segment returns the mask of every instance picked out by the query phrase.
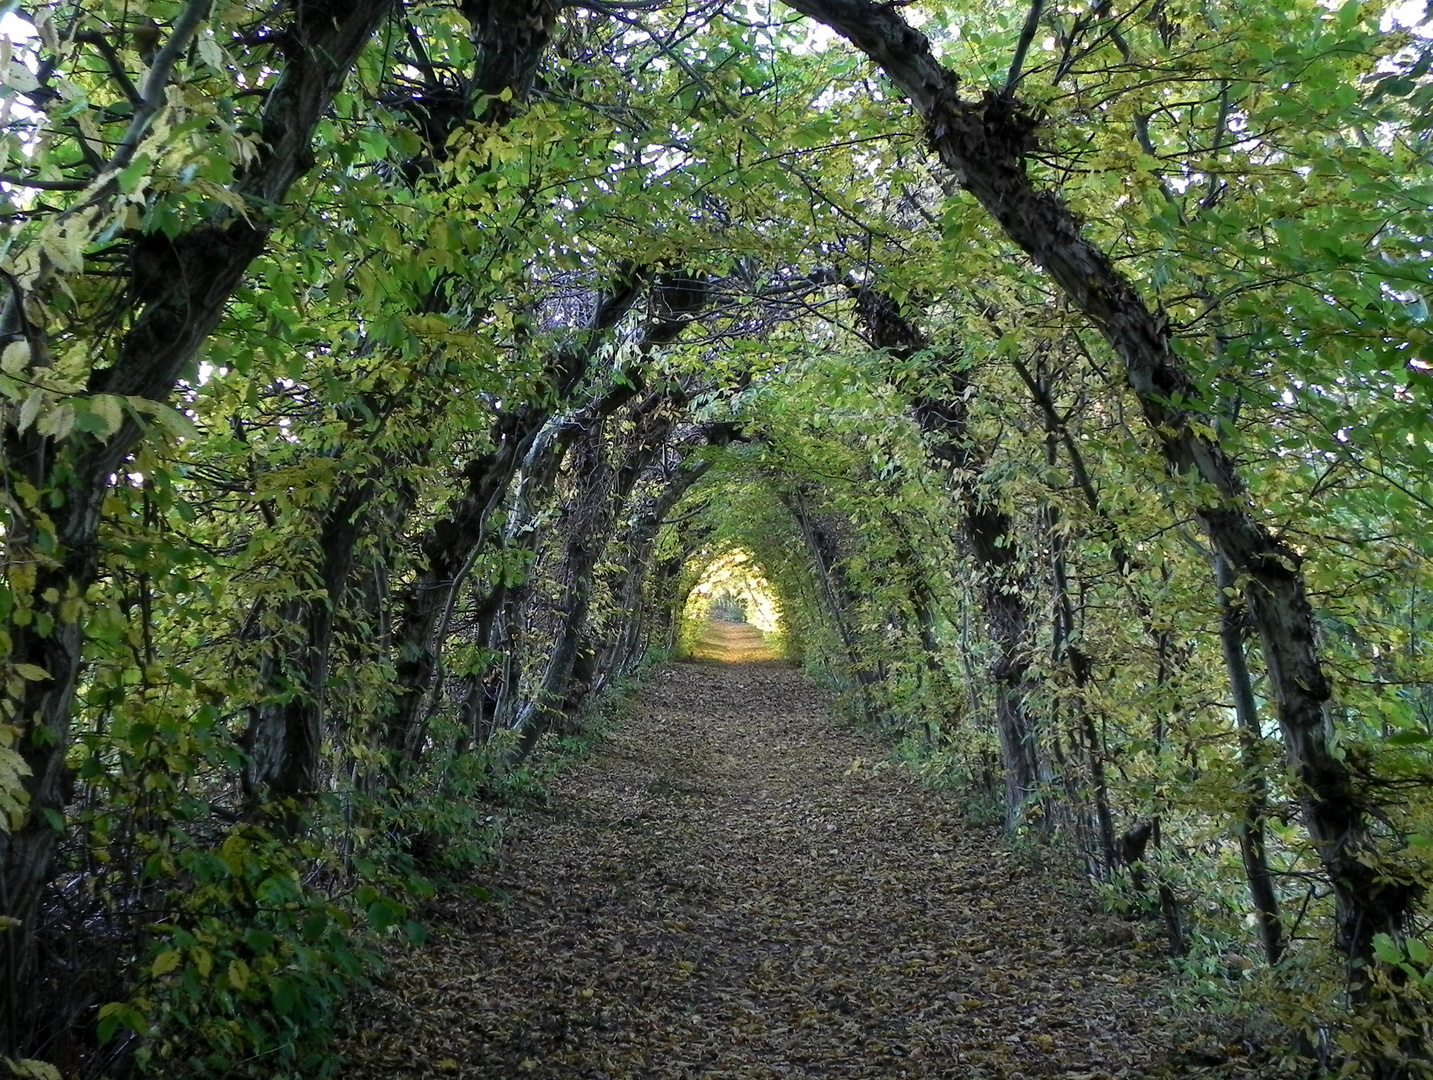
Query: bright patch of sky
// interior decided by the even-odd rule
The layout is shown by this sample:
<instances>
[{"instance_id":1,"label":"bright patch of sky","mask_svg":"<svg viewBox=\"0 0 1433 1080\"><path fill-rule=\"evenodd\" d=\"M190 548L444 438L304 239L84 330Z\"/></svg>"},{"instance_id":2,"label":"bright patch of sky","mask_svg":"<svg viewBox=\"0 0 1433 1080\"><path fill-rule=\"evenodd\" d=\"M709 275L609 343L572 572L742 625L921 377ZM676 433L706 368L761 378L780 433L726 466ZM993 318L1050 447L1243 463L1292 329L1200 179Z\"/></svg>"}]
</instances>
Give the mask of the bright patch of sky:
<instances>
[{"instance_id":1,"label":"bright patch of sky","mask_svg":"<svg viewBox=\"0 0 1433 1080\"><path fill-rule=\"evenodd\" d=\"M1433 23L1428 16L1433 13L1433 6L1423 0L1405 0L1394 5L1386 12L1380 28L1387 31L1397 28L1410 29L1419 36L1426 37L1433 36Z\"/></svg>"},{"instance_id":2,"label":"bright patch of sky","mask_svg":"<svg viewBox=\"0 0 1433 1080\"><path fill-rule=\"evenodd\" d=\"M34 30L30 23L19 17L12 11L6 10L0 17L0 35L8 37L13 41L27 40L34 36Z\"/></svg>"}]
</instances>

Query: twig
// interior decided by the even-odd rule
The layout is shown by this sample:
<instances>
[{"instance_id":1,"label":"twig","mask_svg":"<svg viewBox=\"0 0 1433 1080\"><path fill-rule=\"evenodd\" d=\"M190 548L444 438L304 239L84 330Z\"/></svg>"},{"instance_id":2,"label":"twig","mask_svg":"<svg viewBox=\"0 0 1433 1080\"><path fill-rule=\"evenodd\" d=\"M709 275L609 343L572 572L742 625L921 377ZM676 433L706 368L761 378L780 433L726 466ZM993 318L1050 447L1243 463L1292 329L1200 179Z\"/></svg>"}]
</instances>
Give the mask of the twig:
<instances>
[{"instance_id":1,"label":"twig","mask_svg":"<svg viewBox=\"0 0 1433 1080\"><path fill-rule=\"evenodd\" d=\"M1044 0L1032 0L1016 49L1002 94L1006 98L1012 97L1022 73L1023 66L1029 47L1038 28L1038 23L1044 7Z\"/></svg>"},{"instance_id":2,"label":"twig","mask_svg":"<svg viewBox=\"0 0 1433 1080\"><path fill-rule=\"evenodd\" d=\"M168 40L156 56L144 80L140 95L141 99L130 125L107 166L107 170L118 172L129 164L164 102L164 91L175 63L186 49L208 14L212 0L191 0L175 25Z\"/></svg>"},{"instance_id":3,"label":"twig","mask_svg":"<svg viewBox=\"0 0 1433 1080\"><path fill-rule=\"evenodd\" d=\"M42 190L51 191L78 191L83 190L89 186L89 181L73 180L56 180L50 181L24 178L15 174L7 173L0 173L0 183L10 184Z\"/></svg>"},{"instance_id":4,"label":"twig","mask_svg":"<svg viewBox=\"0 0 1433 1080\"><path fill-rule=\"evenodd\" d=\"M92 45L101 53L116 83L132 106L140 106L144 99L129 77L112 45L107 38L97 32L87 31L75 35L76 42Z\"/></svg>"}]
</instances>

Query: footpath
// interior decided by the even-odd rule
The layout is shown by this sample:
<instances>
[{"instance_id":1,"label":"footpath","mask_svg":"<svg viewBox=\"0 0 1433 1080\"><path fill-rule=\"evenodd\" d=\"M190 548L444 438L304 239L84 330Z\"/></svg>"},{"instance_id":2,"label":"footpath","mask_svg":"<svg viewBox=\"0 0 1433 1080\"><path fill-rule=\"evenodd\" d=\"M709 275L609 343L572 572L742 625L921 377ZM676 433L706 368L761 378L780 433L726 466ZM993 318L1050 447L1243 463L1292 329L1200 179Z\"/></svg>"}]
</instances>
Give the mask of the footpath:
<instances>
[{"instance_id":1,"label":"footpath","mask_svg":"<svg viewBox=\"0 0 1433 1080\"><path fill-rule=\"evenodd\" d=\"M837 722L822 694L792 667L769 662L673 664L658 670L628 717L583 760L553 781L547 803L510 821L499 861L482 876L491 900L451 902L428 916L436 934L426 947L397 955L381 986L362 1003L345 1078L458 1077L470 1080L775 1080L779 1078L938 1078L982 1080L1264 1077L1273 1073L1235 1041L1174 1012L1155 934L1096 911L1083 883L1042 874L1012 855L996 830L965 821L959 796L925 787L909 770L890 765L882 744Z\"/></svg>"}]
</instances>

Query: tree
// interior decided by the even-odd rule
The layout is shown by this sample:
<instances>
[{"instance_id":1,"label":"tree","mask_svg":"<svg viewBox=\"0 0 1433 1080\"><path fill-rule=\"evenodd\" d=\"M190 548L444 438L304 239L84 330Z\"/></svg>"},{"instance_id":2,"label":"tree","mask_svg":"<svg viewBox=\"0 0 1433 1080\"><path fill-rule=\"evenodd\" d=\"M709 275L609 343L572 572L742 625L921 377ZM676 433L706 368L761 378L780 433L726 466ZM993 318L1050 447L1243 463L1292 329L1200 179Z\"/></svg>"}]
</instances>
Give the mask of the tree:
<instances>
[{"instance_id":1,"label":"tree","mask_svg":"<svg viewBox=\"0 0 1433 1080\"><path fill-rule=\"evenodd\" d=\"M1426 43L1383 23L1375 5L1132 4L1126 9L895 8L854 0L692 7L592 4L282 6L262 16L200 4L39 9L2 57L0 394L4 394L5 711L0 723L3 988L4 1053L67 1045L102 1069L97 1042L62 1034L103 1005L97 1037L199 1075L249 1061L318 1062L334 996L362 976L364 941L408 924L404 906L485 844L477 798L551 730L575 730L597 690L680 638L687 595L708 562L741 551L779 593L786 645L861 715L1018 830L1075 839L1090 870L1133 907L1161 907L1175 951L1248 949L1250 905L1282 1012L1392 1077L1416 1067L1427 1013L1427 832L1429 509ZM1306 941L1284 913L1306 910L1332 950ZM62 978L80 954L94 959L88 981Z\"/></svg>"},{"instance_id":2,"label":"tree","mask_svg":"<svg viewBox=\"0 0 1433 1080\"><path fill-rule=\"evenodd\" d=\"M84 596L99 574L97 543L104 500L114 477L151 423L144 417L163 404L224 312L225 303L266 241L269 226L248 216L249 203L278 206L311 158L312 133L390 5L371 1L333 13L320 5L279 12L280 23L250 30L274 39L292 35L303 44L288 57L258 49L250 62L269 64L263 110L251 118L259 138L241 135L237 118L222 117L226 135L204 163L210 198L182 217L166 204L149 228L119 245L126 317L102 361L79 330L110 297L64 281L83 272L84 252L130 226L132 194L169 178L154 171L160 149L219 96L210 85L213 59L186 58L210 11L205 0L185 6L136 87L128 78L115 44L125 40L131 56L150 48L136 31L124 36L119 21L93 29L60 26L49 12L35 27L52 57L27 97L41 114L93 93L99 98L96 119L121 130L107 159L98 155L80 126L70 142L72 159L41 163L71 174L59 182L82 194L64 213L38 216L11 257L4 317L11 396L25 398L20 416L7 428L5 454L12 494L6 528L15 611L5 631L13 666L7 689L6 719L20 724L27 824L0 838L5 916L19 924L0 941L0 1048L14 1051L32 966L37 908L58 833L46 815L63 813L62 777L84 638ZM204 72L186 87L175 79L181 63ZM101 85L91 89L93 52L102 58ZM128 99L129 123L105 102ZM46 325L60 312L70 332Z\"/></svg>"},{"instance_id":3,"label":"tree","mask_svg":"<svg viewBox=\"0 0 1433 1080\"><path fill-rule=\"evenodd\" d=\"M1247 583L1244 597L1260 634L1289 758L1303 790L1303 816L1339 903L1337 939L1364 994L1373 988L1363 973L1373 962L1376 936L1400 936L1422 889L1394 867L1371 827L1368 789L1335 750L1329 702L1331 690L1317 642L1319 636L1297 553L1258 519L1234 460L1212 435L1208 416L1197 408L1203 394L1172 347L1168 317L1153 311L1109 258L1085 238L1074 215L1054 197L1035 188L1022 168L1035 118L1011 95L988 94L981 102L962 101L952 77L932 56L928 43L893 11L862 2L797 2L792 6L826 21L868 53L913 100L926 119L932 147L961 184L994 216L1008 236L1054 279L1064 293L1097 327L1125 366L1126 377L1172 471L1197 475L1214 498L1197 513L1216 550Z\"/></svg>"}]
</instances>

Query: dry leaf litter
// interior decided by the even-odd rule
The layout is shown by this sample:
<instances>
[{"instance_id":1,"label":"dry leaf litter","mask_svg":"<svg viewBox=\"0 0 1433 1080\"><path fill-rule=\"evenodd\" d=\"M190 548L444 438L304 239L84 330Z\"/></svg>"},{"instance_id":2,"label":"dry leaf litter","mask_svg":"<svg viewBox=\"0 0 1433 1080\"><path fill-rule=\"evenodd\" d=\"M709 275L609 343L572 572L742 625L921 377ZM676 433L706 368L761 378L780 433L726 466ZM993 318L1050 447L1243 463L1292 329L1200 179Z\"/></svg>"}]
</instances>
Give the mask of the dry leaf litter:
<instances>
[{"instance_id":1,"label":"dry leaf litter","mask_svg":"<svg viewBox=\"0 0 1433 1080\"><path fill-rule=\"evenodd\" d=\"M1255 1047L1171 1013L1166 973L1151 933L1096 912L1082 884L1036 873L1010 855L996 831L964 822L959 797L924 786L909 770L886 766L882 744L837 722L824 695L794 668L774 662L673 664L657 670L641 700L586 760L554 781L547 804L510 821L500 858L481 881L493 899L446 902L427 914L435 936L424 948L396 954L380 986L360 1004L356 1030L344 1046L347 1078L450 1077L496 1080L923 1078L1114 1080L1137 1077L1271 1076ZM740 655L759 655L757 644L728 641Z\"/></svg>"}]
</instances>

